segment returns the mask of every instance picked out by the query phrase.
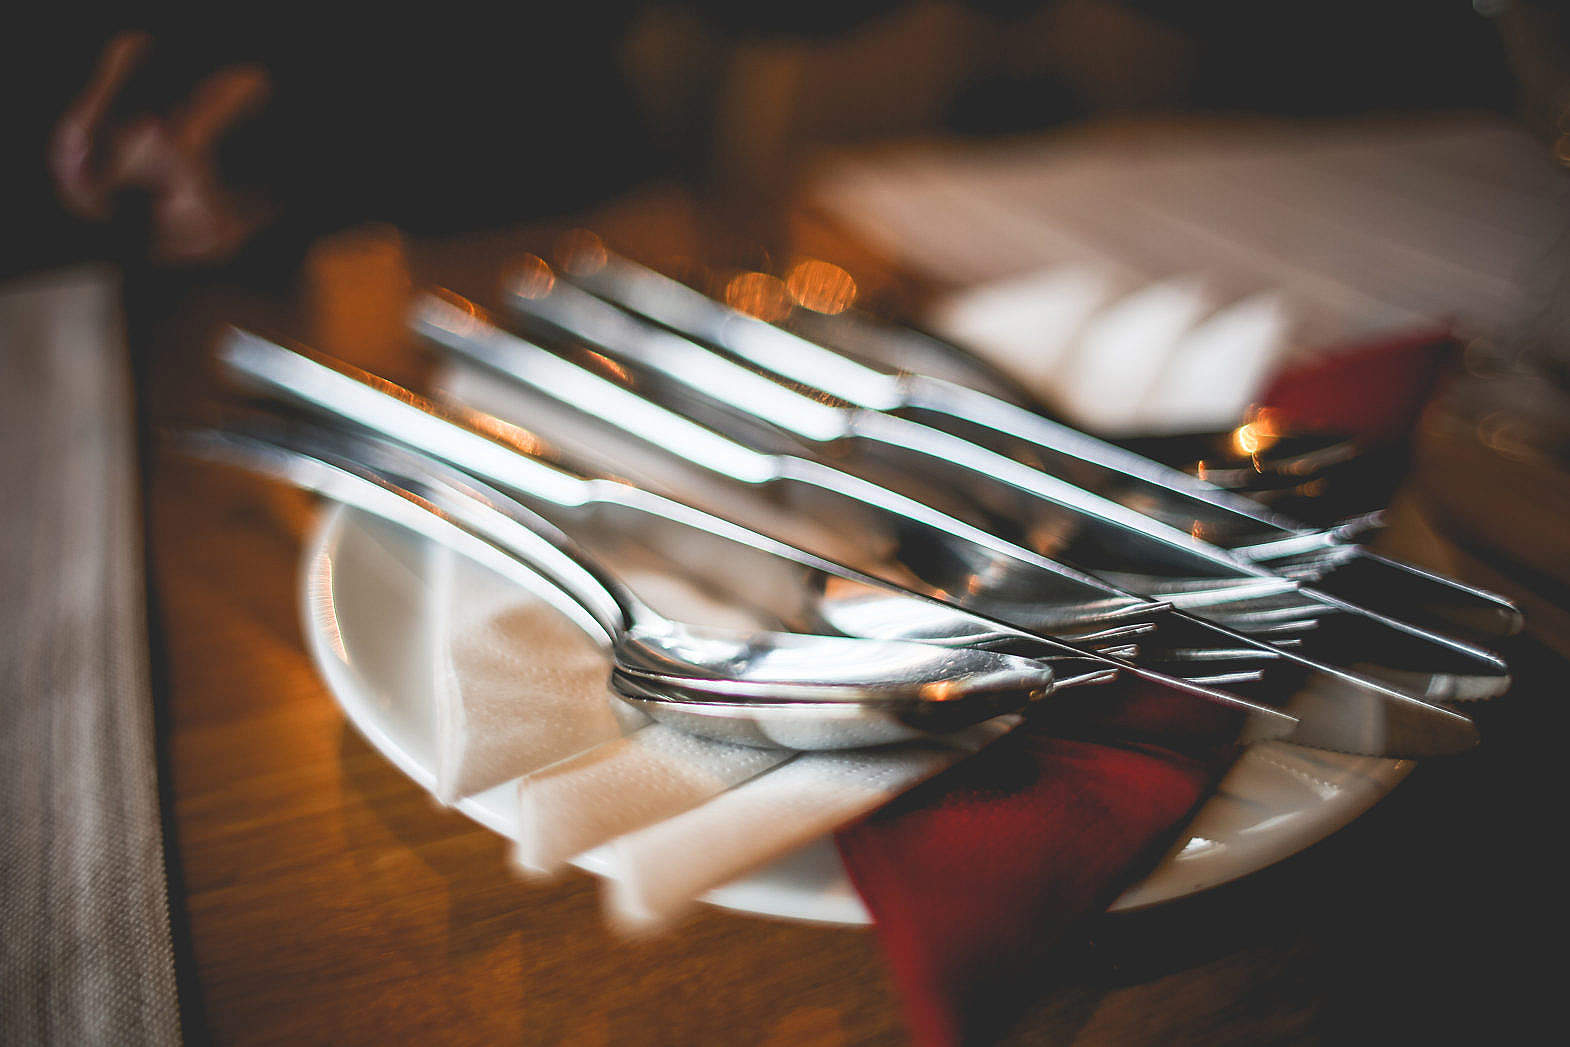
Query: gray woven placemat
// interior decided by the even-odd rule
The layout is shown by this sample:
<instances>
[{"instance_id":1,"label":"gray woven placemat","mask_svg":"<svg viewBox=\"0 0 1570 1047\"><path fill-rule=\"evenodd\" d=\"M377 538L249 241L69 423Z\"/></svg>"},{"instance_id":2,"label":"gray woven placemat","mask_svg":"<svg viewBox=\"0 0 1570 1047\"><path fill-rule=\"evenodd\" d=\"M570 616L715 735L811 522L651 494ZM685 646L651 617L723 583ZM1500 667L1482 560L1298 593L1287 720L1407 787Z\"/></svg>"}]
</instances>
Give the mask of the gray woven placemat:
<instances>
[{"instance_id":1,"label":"gray woven placemat","mask_svg":"<svg viewBox=\"0 0 1570 1047\"><path fill-rule=\"evenodd\" d=\"M147 655L129 370L113 274L91 268L0 287L0 1041L11 1043L112 1044L177 1043L180 1031L161 839Z\"/></svg>"}]
</instances>

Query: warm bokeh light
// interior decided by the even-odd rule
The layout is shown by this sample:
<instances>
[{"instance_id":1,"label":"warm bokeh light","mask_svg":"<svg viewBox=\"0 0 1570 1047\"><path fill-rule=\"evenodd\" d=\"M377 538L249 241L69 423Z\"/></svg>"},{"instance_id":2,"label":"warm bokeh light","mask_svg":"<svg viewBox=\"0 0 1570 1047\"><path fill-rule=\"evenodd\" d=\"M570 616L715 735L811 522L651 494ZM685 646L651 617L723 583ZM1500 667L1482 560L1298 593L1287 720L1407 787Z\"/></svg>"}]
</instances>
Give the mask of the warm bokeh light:
<instances>
[{"instance_id":1,"label":"warm bokeh light","mask_svg":"<svg viewBox=\"0 0 1570 1047\"><path fill-rule=\"evenodd\" d=\"M1501 456L1517 462L1529 462L1540 456L1528 437L1522 420L1505 411L1494 411L1486 415L1477 423L1476 430L1480 443Z\"/></svg>"},{"instance_id":2,"label":"warm bokeh light","mask_svg":"<svg viewBox=\"0 0 1570 1047\"><path fill-rule=\"evenodd\" d=\"M595 272L604 267L608 260L608 254L602 238L590 230L580 228L567 231L556 244L556 258L565 273L581 275Z\"/></svg>"},{"instance_id":3,"label":"warm bokeh light","mask_svg":"<svg viewBox=\"0 0 1570 1047\"><path fill-rule=\"evenodd\" d=\"M943 680L930 682L922 688L922 696L924 700L936 702L947 701L962 697L967 693L966 688L958 681Z\"/></svg>"},{"instance_id":4,"label":"warm bokeh light","mask_svg":"<svg viewBox=\"0 0 1570 1047\"><path fill-rule=\"evenodd\" d=\"M784 283L777 278L763 272L744 272L735 276L727 283L724 293L724 301L737 310L769 322L778 321L788 315L792 307L789 294Z\"/></svg>"},{"instance_id":5,"label":"warm bokeh light","mask_svg":"<svg viewBox=\"0 0 1570 1047\"><path fill-rule=\"evenodd\" d=\"M388 225L369 225L324 238L313 245L305 263L304 284L310 342L323 351L348 358L373 356L401 343L407 336L404 324L414 286L407 249L402 233Z\"/></svg>"},{"instance_id":6,"label":"warm bokeh light","mask_svg":"<svg viewBox=\"0 0 1570 1047\"><path fill-rule=\"evenodd\" d=\"M554 286L555 280L554 272L544 259L531 254L520 259L513 268L511 282L514 293L526 299L538 299L550 294Z\"/></svg>"},{"instance_id":7,"label":"warm bokeh light","mask_svg":"<svg viewBox=\"0 0 1570 1047\"><path fill-rule=\"evenodd\" d=\"M841 267L819 259L807 259L795 265L787 275L786 284L789 295L797 305L816 312L833 315L843 312L854 303L857 293L856 283L849 273Z\"/></svg>"},{"instance_id":8,"label":"warm bokeh light","mask_svg":"<svg viewBox=\"0 0 1570 1047\"><path fill-rule=\"evenodd\" d=\"M531 431L492 415L476 411L462 411L462 419L471 428L498 443L529 456L549 455L552 451L551 446Z\"/></svg>"},{"instance_id":9,"label":"warm bokeh light","mask_svg":"<svg viewBox=\"0 0 1570 1047\"><path fill-rule=\"evenodd\" d=\"M1274 445L1281 438L1273 414L1265 409L1256 409L1250 413L1249 420L1234 430L1231 435L1231 448L1236 454L1254 458Z\"/></svg>"},{"instance_id":10,"label":"warm bokeh light","mask_svg":"<svg viewBox=\"0 0 1570 1047\"><path fill-rule=\"evenodd\" d=\"M1242 455L1252 456L1258 453L1263 443L1263 438L1253 423L1246 423L1234 430L1231 439L1232 447L1235 452Z\"/></svg>"},{"instance_id":11,"label":"warm bokeh light","mask_svg":"<svg viewBox=\"0 0 1570 1047\"><path fill-rule=\"evenodd\" d=\"M634 384L632 375L623 365L611 358L601 353L585 350L583 354L587 363L600 371L613 377L622 384L630 386Z\"/></svg>"}]
</instances>

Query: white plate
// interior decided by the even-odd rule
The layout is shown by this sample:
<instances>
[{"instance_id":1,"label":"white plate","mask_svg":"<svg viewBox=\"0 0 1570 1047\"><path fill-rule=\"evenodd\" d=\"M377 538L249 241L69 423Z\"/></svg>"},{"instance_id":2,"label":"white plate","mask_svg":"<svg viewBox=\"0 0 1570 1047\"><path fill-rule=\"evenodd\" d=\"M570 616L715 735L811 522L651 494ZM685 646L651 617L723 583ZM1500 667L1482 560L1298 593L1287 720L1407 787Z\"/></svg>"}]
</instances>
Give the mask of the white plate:
<instances>
[{"instance_id":1,"label":"white plate","mask_svg":"<svg viewBox=\"0 0 1570 1047\"><path fill-rule=\"evenodd\" d=\"M370 744L428 791L435 783L429 660L433 545L402 530L354 510L340 508L328 513L309 546L302 574L303 627L310 652L349 720ZM1229 772L1155 871L1116 900L1113 910L1132 910L1180 898L1251 873L1305 848L1352 821L1393 788L1414 767L1411 762L1334 754L1276 742L1252 746ZM712 892L706 900L729 909L808 920L856 925L870 919L843 871L832 843L825 839L753 875ZM462 801L457 808L491 830L510 837L516 813L515 788L505 784Z\"/></svg>"}]
</instances>

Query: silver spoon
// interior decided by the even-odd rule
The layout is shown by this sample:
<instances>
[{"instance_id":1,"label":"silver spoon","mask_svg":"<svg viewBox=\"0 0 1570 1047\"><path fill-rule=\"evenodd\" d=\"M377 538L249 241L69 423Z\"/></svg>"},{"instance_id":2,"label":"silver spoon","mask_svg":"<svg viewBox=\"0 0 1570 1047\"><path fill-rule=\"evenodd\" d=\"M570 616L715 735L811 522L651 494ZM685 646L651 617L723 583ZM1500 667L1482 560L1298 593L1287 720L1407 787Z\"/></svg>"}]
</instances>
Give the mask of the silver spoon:
<instances>
[{"instance_id":1,"label":"silver spoon","mask_svg":"<svg viewBox=\"0 0 1570 1047\"><path fill-rule=\"evenodd\" d=\"M611 686L618 698L654 719L692 734L734 744L811 751L878 746L954 733L942 715L945 703L934 702L897 709L884 706L847 703L795 703L758 700L728 701L720 699L695 702L680 682L658 677L627 674L613 669Z\"/></svg>"},{"instance_id":2,"label":"silver spoon","mask_svg":"<svg viewBox=\"0 0 1570 1047\"><path fill-rule=\"evenodd\" d=\"M885 744L956 730L1018 710L1054 689L1053 669L1042 661L996 651L905 641L753 630L717 629L673 620L657 612L564 534L517 503L449 471L373 440L301 425L249 432L200 431L181 438L186 451L254 469L394 521L499 569L535 593L552 586L561 597L547 600L606 641L613 660L618 693L653 717L714 738L796 749L836 749Z\"/></svg>"}]
</instances>

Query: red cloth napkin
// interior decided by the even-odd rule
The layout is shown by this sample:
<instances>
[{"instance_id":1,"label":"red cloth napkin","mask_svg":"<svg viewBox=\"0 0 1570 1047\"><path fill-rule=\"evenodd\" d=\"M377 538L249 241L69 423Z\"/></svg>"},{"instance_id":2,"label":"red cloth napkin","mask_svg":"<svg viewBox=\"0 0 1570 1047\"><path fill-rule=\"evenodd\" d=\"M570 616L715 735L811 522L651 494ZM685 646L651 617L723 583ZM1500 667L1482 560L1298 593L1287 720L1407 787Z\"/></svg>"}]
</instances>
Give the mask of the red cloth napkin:
<instances>
[{"instance_id":1,"label":"red cloth napkin","mask_svg":"<svg viewBox=\"0 0 1570 1047\"><path fill-rule=\"evenodd\" d=\"M1064 693L1014 733L837 836L838 847L853 882L874 918L916 1042L933 1046L990 1041L1040 990L1041 968L1066 931L1082 919L1102 913L1124 888L1150 869L1233 758L1238 722L1235 715L1198 700L1142 684L1119 684Z\"/></svg>"},{"instance_id":2,"label":"red cloth napkin","mask_svg":"<svg viewBox=\"0 0 1570 1047\"><path fill-rule=\"evenodd\" d=\"M1260 401L1274 413L1279 427L1289 431L1346 433L1372 443L1398 437L1412 428L1456 342L1447 328L1429 327L1396 333L1326 351L1283 370L1271 381Z\"/></svg>"},{"instance_id":3,"label":"red cloth napkin","mask_svg":"<svg viewBox=\"0 0 1570 1047\"><path fill-rule=\"evenodd\" d=\"M992 1040L1040 989L1040 971L1057 943L1080 921L1101 914L1124 889L1151 869L1232 760L1238 721L1215 706L1136 682L1057 694L1026 726L837 836L839 853L874 919L917 1042L932 1047ZM1410 430L1454 343L1443 327L1402 332L1320 353L1278 375L1262 399L1291 430L1345 432L1375 442Z\"/></svg>"}]
</instances>

